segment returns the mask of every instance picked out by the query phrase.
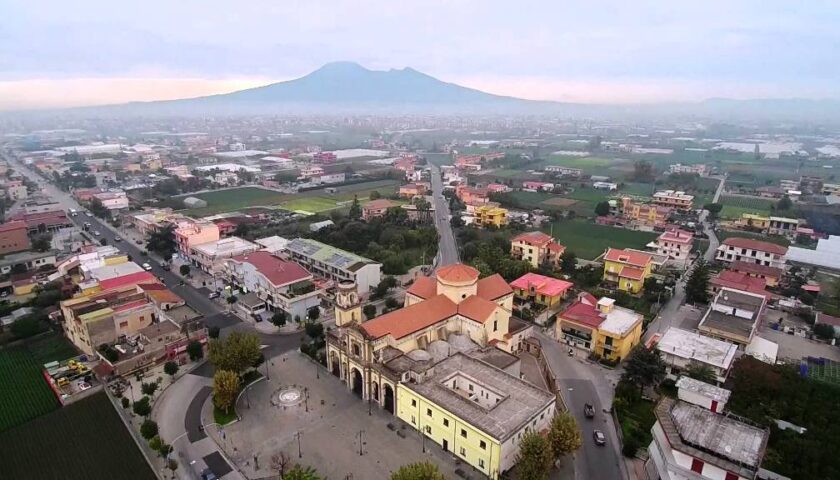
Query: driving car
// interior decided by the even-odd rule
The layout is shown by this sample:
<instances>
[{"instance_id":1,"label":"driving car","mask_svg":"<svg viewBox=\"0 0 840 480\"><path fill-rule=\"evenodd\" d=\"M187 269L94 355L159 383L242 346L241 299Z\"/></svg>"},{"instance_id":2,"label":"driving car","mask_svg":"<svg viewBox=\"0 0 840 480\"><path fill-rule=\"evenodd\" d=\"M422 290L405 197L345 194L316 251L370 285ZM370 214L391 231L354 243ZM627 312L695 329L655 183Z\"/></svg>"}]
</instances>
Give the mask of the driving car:
<instances>
[{"instance_id":1,"label":"driving car","mask_svg":"<svg viewBox=\"0 0 840 480\"><path fill-rule=\"evenodd\" d=\"M95 236L99 236L102 234L98 231L94 231L93 234Z\"/></svg>"},{"instance_id":2,"label":"driving car","mask_svg":"<svg viewBox=\"0 0 840 480\"><path fill-rule=\"evenodd\" d=\"M604 446L606 442L606 438L603 432L599 430L594 430L593 433L594 442L598 445Z\"/></svg>"},{"instance_id":3,"label":"driving car","mask_svg":"<svg viewBox=\"0 0 840 480\"><path fill-rule=\"evenodd\" d=\"M122 240L120 236L115 236L114 241L116 242L120 242Z\"/></svg>"},{"instance_id":4,"label":"driving car","mask_svg":"<svg viewBox=\"0 0 840 480\"><path fill-rule=\"evenodd\" d=\"M152 270L152 266L148 263L144 263L140 266L146 271L150 271Z\"/></svg>"},{"instance_id":5,"label":"driving car","mask_svg":"<svg viewBox=\"0 0 840 480\"><path fill-rule=\"evenodd\" d=\"M211 292L208 296L209 299L215 299L220 297L220 293L218 292Z\"/></svg>"}]
</instances>

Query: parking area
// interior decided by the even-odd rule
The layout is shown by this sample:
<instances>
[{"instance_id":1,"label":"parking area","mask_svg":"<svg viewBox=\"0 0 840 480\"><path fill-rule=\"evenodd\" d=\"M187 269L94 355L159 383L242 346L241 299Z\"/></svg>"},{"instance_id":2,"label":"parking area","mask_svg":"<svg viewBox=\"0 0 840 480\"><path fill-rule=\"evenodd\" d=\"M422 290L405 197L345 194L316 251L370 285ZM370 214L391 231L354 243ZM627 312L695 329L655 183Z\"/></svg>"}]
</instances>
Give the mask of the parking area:
<instances>
[{"instance_id":1,"label":"parking area","mask_svg":"<svg viewBox=\"0 0 840 480\"><path fill-rule=\"evenodd\" d=\"M386 411L365 402L348 391L342 382L295 351L271 360L270 379L257 384L238 401L238 409L243 420L225 428L225 439L216 438L231 459L248 477L257 478L277 473L271 467L271 458L282 452L294 463L312 466L324 477L363 479L388 478L393 471L407 463L429 460L438 465L446 478L486 478L429 441L424 443L420 434Z\"/></svg>"}]
</instances>

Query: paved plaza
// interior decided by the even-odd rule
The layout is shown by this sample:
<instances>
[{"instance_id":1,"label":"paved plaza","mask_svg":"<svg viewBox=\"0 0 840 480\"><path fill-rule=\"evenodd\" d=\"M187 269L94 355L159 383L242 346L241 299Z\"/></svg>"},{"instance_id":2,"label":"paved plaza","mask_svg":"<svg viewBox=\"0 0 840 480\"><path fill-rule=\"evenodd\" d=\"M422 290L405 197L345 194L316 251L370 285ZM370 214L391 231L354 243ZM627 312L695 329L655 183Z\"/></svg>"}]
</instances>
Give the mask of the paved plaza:
<instances>
[{"instance_id":1,"label":"paved plaza","mask_svg":"<svg viewBox=\"0 0 840 480\"><path fill-rule=\"evenodd\" d=\"M238 410L243 420L225 428L225 439L216 438L231 459L248 477L255 478L278 473L271 470L271 457L279 452L285 452L292 462L312 466L323 476L334 479L384 479L402 465L427 459L439 465L446 478L457 478L455 471L460 468L472 479L487 478L429 441L425 442L426 454L420 434L374 403L369 410L369 405L349 391L341 381L297 352L290 352L272 359L270 366L270 379L256 384L238 401Z\"/></svg>"}]
</instances>

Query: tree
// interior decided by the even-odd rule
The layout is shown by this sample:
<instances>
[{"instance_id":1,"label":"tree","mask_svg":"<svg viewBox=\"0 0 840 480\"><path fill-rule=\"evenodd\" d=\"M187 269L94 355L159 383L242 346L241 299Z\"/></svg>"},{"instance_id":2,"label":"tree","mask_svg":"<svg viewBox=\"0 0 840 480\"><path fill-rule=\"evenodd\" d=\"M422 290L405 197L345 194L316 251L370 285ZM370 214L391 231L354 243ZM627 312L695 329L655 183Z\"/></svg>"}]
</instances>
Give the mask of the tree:
<instances>
[{"instance_id":1,"label":"tree","mask_svg":"<svg viewBox=\"0 0 840 480\"><path fill-rule=\"evenodd\" d=\"M324 480L312 467L298 465L296 464L283 476L283 480Z\"/></svg>"},{"instance_id":2,"label":"tree","mask_svg":"<svg viewBox=\"0 0 840 480\"><path fill-rule=\"evenodd\" d=\"M646 386L651 386L658 385L665 376L665 364L656 349L650 350L641 345L637 345L631 352L626 359L624 367L625 371L622 375L622 379L634 385L638 385L640 393Z\"/></svg>"},{"instance_id":3,"label":"tree","mask_svg":"<svg viewBox=\"0 0 840 480\"><path fill-rule=\"evenodd\" d=\"M141 390L144 395L153 396L156 391L158 387L158 383L152 382L147 383L143 382L141 386Z\"/></svg>"},{"instance_id":4,"label":"tree","mask_svg":"<svg viewBox=\"0 0 840 480\"><path fill-rule=\"evenodd\" d=\"M320 310L318 306L314 306L309 309L308 308L307 315L308 319L313 321L317 320L320 316Z\"/></svg>"},{"instance_id":5,"label":"tree","mask_svg":"<svg viewBox=\"0 0 840 480\"><path fill-rule=\"evenodd\" d=\"M595 211L596 215L600 216L604 216L608 215L610 211L610 207L609 202L605 201L602 201L596 204Z\"/></svg>"},{"instance_id":6,"label":"tree","mask_svg":"<svg viewBox=\"0 0 840 480\"><path fill-rule=\"evenodd\" d=\"M238 298L234 295L229 295L226 300L229 305L232 305L238 301Z\"/></svg>"},{"instance_id":7,"label":"tree","mask_svg":"<svg viewBox=\"0 0 840 480\"><path fill-rule=\"evenodd\" d=\"M277 327L281 327L285 325L287 321L288 315L287 313L281 310L277 310L271 318L271 322Z\"/></svg>"},{"instance_id":8,"label":"tree","mask_svg":"<svg viewBox=\"0 0 840 480\"><path fill-rule=\"evenodd\" d=\"M576 272L577 260L576 255L573 251L565 250L560 258L560 267L562 272L568 275L572 275Z\"/></svg>"},{"instance_id":9,"label":"tree","mask_svg":"<svg viewBox=\"0 0 840 480\"><path fill-rule=\"evenodd\" d=\"M177 470L179 465L177 460L174 458L170 458L167 463L167 468L172 472L174 477L174 472Z\"/></svg>"},{"instance_id":10,"label":"tree","mask_svg":"<svg viewBox=\"0 0 840 480\"><path fill-rule=\"evenodd\" d=\"M709 217L714 220L719 215L723 208L723 205L719 203L711 203L703 205L703 208L709 212Z\"/></svg>"},{"instance_id":11,"label":"tree","mask_svg":"<svg viewBox=\"0 0 840 480\"><path fill-rule=\"evenodd\" d=\"M445 478L436 465L430 462L424 461L401 466L400 468L391 475L390 480L445 480Z\"/></svg>"},{"instance_id":12,"label":"tree","mask_svg":"<svg viewBox=\"0 0 840 480\"><path fill-rule=\"evenodd\" d=\"M361 218L362 212L357 195L354 195L354 198L348 213L348 218L353 220L357 220Z\"/></svg>"},{"instance_id":13,"label":"tree","mask_svg":"<svg viewBox=\"0 0 840 480\"><path fill-rule=\"evenodd\" d=\"M271 469L278 471L280 477L283 478L285 474L286 469L290 463L290 458L286 453L282 451L271 456Z\"/></svg>"},{"instance_id":14,"label":"tree","mask_svg":"<svg viewBox=\"0 0 840 480\"><path fill-rule=\"evenodd\" d=\"M382 197L381 193L377 190L374 190L370 192L369 197L370 200L376 200L381 198Z\"/></svg>"},{"instance_id":15,"label":"tree","mask_svg":"<svg viewBox=\"0 0 840 480\"><path fill-rule=\"evenodd\" d=\"M227 370L217 370L214 376L213 387L213 402L216 407L227 413L233 405L239 392L240 384L240 377L236 372Z\"/></svg>"},{"instance_id":16,"label":"tree","mask_svg":"<svg viewBox=\"0 0 840 480\"><path fill-rule=\"evenodd\" d=\"M548 478L548 474L553 462L552 449L547 439L532 430L528 430L522 437L520 444L520 449L517 461L518 471L518 478L521 480L544 480Z\"/></svg>"},{"instance_id":17,"label":"tree","mask_svg":"<svg viewBox=\"0 0 840 480\"><path fill-rule=\"evenodd\" d=\"M375 317L377 312L376 306L372 304L366 304L362 309L362 311L366 318L369 320Z\"/></svg>"},{"instance_id":18,"label":"tree","mask_svg":"<svg viewBox=\"0 0 840 480\"><path fill-rule=\"evenodd\" d=\"M203 356L203 346L198 340L194 340L189 342L186 350L189 357L191 361L195 361L200 360Z\"/></svg>"},{"instance_id":19,"label":"tree","mask_svg":"<svg viewBox=\"0 0 840 480\"><path fill-rule=\"evenodd\" d=\"M184 264L179 267L179 271L180 275L185 277L189 275L191 270L189 265Z\"/></svg>"},{"instance_id":20,"label":"tree","mask_svg":"<svg viewBox=\"0 0 840 480\"><path fill-rule=\"evenodd\" d=\"M708 303L709 299L709 269L707 263L701 258L697 262L686 283L685 289L686 301L693 303Z\"/></svg>"},{"instance_id":21,"label":"tree","mask_svg":"<svg viewBox=\"0 0 840 480\"><path fill-rule=\"evenodd\" d=\"M147 250L152 251L157 253L166 259L171 257L176 250L174 235L174 225L167 225L166 227L162 228L158 231L151 234L147 243Z\"/></svg>"},{"instance_id":22,"label":"tree","mask_svg":"<svg viewBox=\"0 0 840 480\"><path fill-rule=\"evenodd\" d=\"M396 299L392 297L388 297L385 301L385 307L389 309L394 309L398 307L399 303Z\"/></svg>"},{"instance_id":23,"label":"tree","mask_svg":"<svg viewBox=\"0 0 840 480\"><path fill-rule=\"evenodd\" d=\"M462 227L466 224L465 223L461 216L456 214L452 216L450 220L450 224L452 228L458 228Z\"/></svg>"},{"instance_id":24,"label":"tree","mask_svg":"<svg viewBox=\"0 0 840 480\"><path fill-rule=\"evenodd\" d=\"M179 367L177 363L173 361L169 361L164 364L164 372L171 377L174 377L177 373L179 369Z\"/></svg>"},{"instance_id":25,"label":"tree","mask_svg":"<svg viewBox=\"0 0 840 480\"><path fill-rule=\"evenodd\" d=\"M45 330L45 327L42 321L35 315L27 315L15 321L10 328L11 333L18 339L28 338L38 334Z\"/></svg>"},{"instance_id":26,"label":"tree","mask_svg":"<svg viewBox=\"0 0 840 480\"><path fill-rule=\"evenodd\" d=\"M776 207L777 210L788 210L792 208L793 207L793 203L788 195L785 195L777 202Z\"/></svg>"},{"instance_id":27,"label":"tree","mask_svg":"<svg viewBox=\"0 0 840 480\"><path fill-rule=\"evenodd\" d=\"M130 400L126 397L122 397L121 400L121 404L124 409L129 407L130 405Z\"/></svg>"},{"instance_id":28,"label":"tree","mask_svg":"<svg viewBox=\"0 0 840 480\"><path fill-rule=\"evenodd\" d=\"M45 252L51 248L51 243L52 235L49 233L45 233L36 235L32 239L31 246L33 250L40 252Z\"/></svg>"},{"instance_id":29,"label":"tree","mask_svg":"<svg viewBox=\"0 0 840 480\"><path fill-rule=\"evenodd\" d=\"M655 177L653 166L649 161L639 160L634 163L634 168L633 179L637 181L644 182L648 182L652 181Z\"/></svg>"},{"instance_id":30,"label":"tree","mask_svg":"<svg viewBox=\"0 0 840 480\"><path fill-rule=\"evenodd\" d=\"M324 335L324 328L322 323L315 323L309 322L305 324L305 332L307 336L313 339L317 339Z\"/></svg>"},{"instance_id":31,"label":"tree","mask_svg":"<svg viewBox=\"0 0 840 480\"><path fill-rule=\"evenodd\" d=\"M708 365L696 362L693 362L686 368L685 375L696 380L710 384L715 384L717 380L714 370Z\"/></svg>"},{"instance_id":32,"label":"tree","mask_svg":"<svg viewBox=\"0 0 840 480\"><path fill-rule=\"evenodd\" d=\"M833 326L828 324L820 323L813 326L813 333L819 338L826 340L832 339L836 336L835 331Z\"/></svg>"},{"instance_id":33,"label":"tree","mask_svg":"<svg viewBox=\"0 0 840 480\"><path fill-rule=\"evenodd\" d=\"M158 435L158 427L157 423L149 419L145 419L141 425L140 430L141 434L145 440L149 440L154 437Z\"/></svg>"},{"instance_id":34,"label":"tree","mask_svg":"<svg viewBox=\"0 0 840 480\"><path fill-rule=\"evenodd\" d=\"M149 446L151 449L155 451L159 451L163 443L160 437L159 436L155 436L149 440Z\"/></svg>"},{"instance_id":35,"label":"tree","mask_svg":"<svg viewBox=\"0 0 840 480\"><path fill-rule=\"evenodd\" d=\"M579 449L582 445L581 433L573 416L567 412L562 412L554 417L551 422L547 440L549 442L554 459L558 459Z\"/></svg>"},{"instance_id":36,"label":"tree","mask_svg":"<svg viewBox=\"0 0 840 480\"><path fill-rule=\"evenodd\" d=\"M217 369L231 371L238 374L249 368L254 364L261 354L260 347L260 340L257 334L238 331L231 332L225 339L210 340L209 349L209 359L215 365Z\"/></svg>"},{"instance_id":37,"label":"tree","mask_svg":"<svg viewBox=\"0 0 840 480\"><path fill-rule=\"evenodd\" d=\"M208 330L208 336L212 339L218 339L220 334L220 327L216 326L211 326Z\"/></svg>"},{"instance_id":38,"label":"tree","mask_svg":"<svg viewBox=\"0 0 840 480\"><path fill-rule=\"evenodd\" d=\"M139 400L134 402L132 408L134 413L140 416L147 417L151 412L151 407L149 397L145 396Z\"/></svg>"}]
</instances>

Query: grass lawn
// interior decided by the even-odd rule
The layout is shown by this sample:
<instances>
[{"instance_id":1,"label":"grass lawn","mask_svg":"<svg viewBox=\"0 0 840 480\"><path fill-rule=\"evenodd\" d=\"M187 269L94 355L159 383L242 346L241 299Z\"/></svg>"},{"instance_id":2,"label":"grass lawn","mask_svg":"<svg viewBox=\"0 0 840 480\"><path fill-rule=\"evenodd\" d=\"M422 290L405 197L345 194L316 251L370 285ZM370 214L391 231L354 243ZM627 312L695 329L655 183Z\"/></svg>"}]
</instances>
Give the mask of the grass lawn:
<instances>
[{"instance_id":1,"label":"grass lawn","mask_svg":"<svg viewBox=\"0 0 840 480\"><path fill-rule=\"evenodd\" d=\"M656 420L654 412L655 403L644 400L639 400L631 404L622 402L621 407L616 409L624 438L635 436L640 439L640 448L646 448L652 440L651 430Z\"/></svg>"},{"instance_id":2,"label":"grass lawn","mask_svg":"<svg viewBox=\"0 0 840 480\"><path fill-rule=\"evenodd\" d=\"M322 197L309 197L307 198L301 198L282 203L280 206L286 210L295 211L303 211L311 213L316 213L333 209L337 206L336 200Z\"/></svg>"},{"instance_id":3,"label":"grass lawn","mask_svg":"<svg viewBox=\"0 0 840 480\"><path fill-rule=\"evenodd\" d=\"M42 375L42 366L29 351L23 348L0 349L0 432L22 424L52 411L59 407L59 403L54 393Z\"/></svg>"},{"instance_id":4,"label":"grass lawn","mask_svg":"<svg viewBox=\"0 0 840 480\"><path fill-rule=\"evenodd\" d=\"M716 235L721 243L726 239L733 237L741 237L764 241L788 247L790 245L790 241L786 238L782 236L770 235L766 235L758 233L730 230L719 230Z\"/></svg>"},{"instance_id":5,"label":"grass lawn","mask_svg":"<svg viewBox=\"0 0 840 480\"><path fill-rule=\"evenodd\" d=\"M214 406L214 410L213 413L214 417L214 421L220 425L224 426L238 419L238 417L235 408L231 408L229 412L225 414L224 410L218 408Z\"/></svg>"},{"instance_id":6,"label":"grass lawn","mask_svg":"<svg viewBox=\"0 0 840 480\"><path fill-rule=\"evenodd\" d=\"M547 233L552 233L558 242L574 252L578 257L591 260L602 254L608 247L619 248L636 248L643 249L646 244L657 237L656 233L636 231L595 224L580 220L556 222L542 229Z\"/></svg>"},{"instance_id":7,"label":"grass lawn","mask_svg":"<svg viewBox=\"0 0 840 480\"><path fill-rule=\"evenodd\" d=\"M775 203L771 200L762 198L731 196L732 195L721 195L720 202L723 206L720 216L723 218L731 218L735 219L740 218L741 214L746 213L752 213L769 215L770 211L770 207Z\"/></svg>"},{"instance_id":8,"label":"grass lawn","mask_svg":"<svg viewBox=\"0 0 840 480\"><path fill-rule=\"evenodd\" d=\"M81 478L92 480L124 479L129 480L155 480L155 475L145 460L105 393L101 392L0 434L0 463L3 473L1 477L11 479L37 478L42 479L60 479Z\"/></svg>"}]
</instances>

